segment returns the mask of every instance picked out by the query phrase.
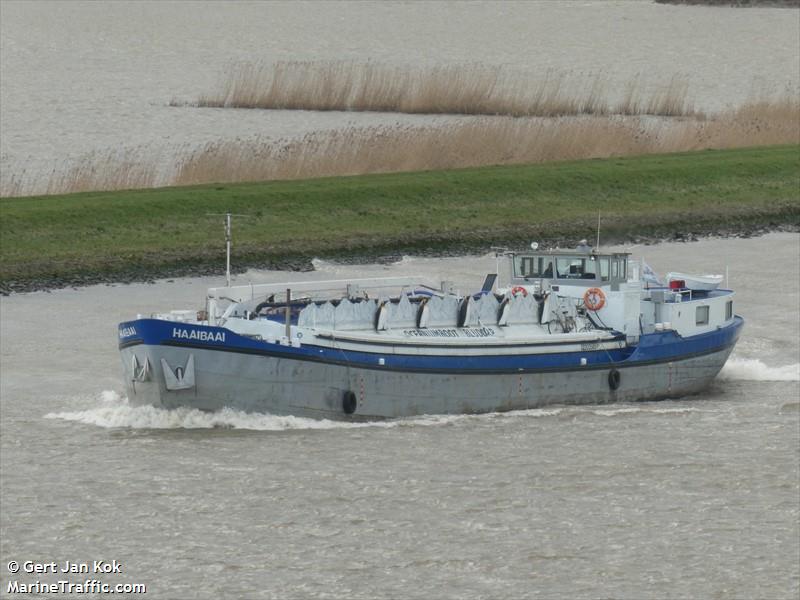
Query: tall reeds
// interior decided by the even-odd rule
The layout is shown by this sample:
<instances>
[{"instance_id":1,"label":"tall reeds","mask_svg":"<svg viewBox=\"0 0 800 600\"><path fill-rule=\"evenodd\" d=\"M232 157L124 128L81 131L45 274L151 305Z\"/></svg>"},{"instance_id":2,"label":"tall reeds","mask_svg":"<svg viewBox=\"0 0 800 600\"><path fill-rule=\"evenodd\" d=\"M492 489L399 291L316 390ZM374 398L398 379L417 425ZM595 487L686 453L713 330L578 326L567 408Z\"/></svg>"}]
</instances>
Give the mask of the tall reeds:
<instances>
[{"instance_id":1,"label":"tall reeds","mask_svg":"<svg viewBox=\"0 0 800 600\"><path fill-rule=\"evenodd\" d=\"M57 194L66 189L72 192L94 191L100 189L136 189L156 187L159 181L158 175L159 163L146 148L136 147L109 151L95 151L81 158L68 168L62 170L54 169L47 185L46 194Z\"/></svg>"},{"instance_id":2,"label":"tall reeds","mask_svg":"<svg viewBox=\"0 0 800 600\"><path fill-rule=\"evenodd\" d=\"M8 196L211 183L273 180L528 163L695 150L795 143L800 145L800 100L795 97L782 100L753 102L708 119L602 116L537 118L480 117L462 122L430 127L390 126L345 129L313 133L297 138L277 141L257 137L211 142L195 148L185 147L167 149L134 148L121 151L91 153L48 174L10 173L5 168L0 179L0 195Z\"/></svg>"},{"instance_id":3,"label":"tall reeds","mask_svg":"<svg viewBox=\"0 0 800 600\"><path fill-rule=\"evenodd\" d=\"M568 117L553 119L480 118L473 121L442 126L357 128L306 135L299 139L280 142L249 140L224 141L207 144L187 156L179 165L174 181L176 185L225 181L249 181L319 177L369 173L460 168L491 165L520 164L717 148L727 148L800 142L800 104L747 106L715 120L657 119L633 117Z\"/></svg>"},{"instance_id":4,"label":"tall reeds","mask_svg":"<svg viewBox=\"0 0 800 600\"><path fill-rule=\"evenodd\" d=\"M18 172L12 171L7 168L0 169L0 197L11 197L28 195L73 193L92 191L151 188L169 184L172 178L175 166L169 162L162 149L157 149L141 146L116 149L98 150L61 162L57 162L45 169L26 168Z\"/></svg>"},{"instance_id":5,"label":"tall reeds","mask_svg":"<svg viewBox=\"0 0 800 600\"><path fill-rule=\"evenodd\" d=\"M200 107L335 111L371 111L428 114L502 115L516 117L620 114L624 115L697 116L688 98L688 79L682 76L674 76L666 86L656 87L646 95L639 77L632 81L621 100L611 101L608 96L609 83L603 74L591 75L549 69L536 76L493 66L466 64L424 68L400 67L369 62L363 63L340 61L298 61L274 63L249 62L230 65L216 90L187 104ZM188 103L173 100L172 105L184 105Z\"/></svg>"}]
</instances>

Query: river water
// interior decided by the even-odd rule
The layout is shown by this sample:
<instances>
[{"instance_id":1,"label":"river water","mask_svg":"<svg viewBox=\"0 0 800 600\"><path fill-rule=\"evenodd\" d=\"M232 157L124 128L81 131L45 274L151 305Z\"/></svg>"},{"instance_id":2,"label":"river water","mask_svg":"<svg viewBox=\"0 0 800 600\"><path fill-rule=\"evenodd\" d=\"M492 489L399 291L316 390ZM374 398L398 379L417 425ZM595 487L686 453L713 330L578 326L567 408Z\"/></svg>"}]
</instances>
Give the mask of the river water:
<instances>
[{"instance_id":1,"label":"river water","mask_svg":"<svg viewBox=\"0 0 800 600\"><path fill-rule=\"evenodd\" d=\"M633 247L657 271L724 272L726 266L746 328L730 361L712 387L700 396L653 403L543 409L481 416L440 416L358 425L222 411L214 414L129 407L122 393L116 324L141 312L202 307L205 287L222 285L221 277L12 295L1 300L0 469L0 595L12 581L84 581L87 575L9 574L7 562L120 561L123 573L88 576L107 583L144 583L150 598L745 598L796 599L800 590L800 257L800 234L780 233L749 239L720 239ZM318 261L312 278L412 275L449 279L466 288L479 286L486 272L494 271L493 256L444 259L406 258L387 265L340 265ZM250 271L235 282L297 280L298 274Z\"/></svg>"},{"instance_id":2,"label":"river water","mask_svg":"<svg viewBox=\"0 0 800 600\"><path fill-rule=\"evenodd\" d=\"M8 584L86 580L86 574L10 573L8 562L120 561L123 573L87 576L108 583L143 583L150 598L523 598L797 598L800 593L800 329L800 235L774 234L748 240L714 240L633 248L658 271L722 272L727 264L746 329L735 353L712 388L699 397L647 404L534 410L498 415L431 417L361 426L261 415L132 409L122 395L115 325L140 313L202 306L205 288L223 284L218 277L16 295L0 299L0 594L9 597ZM373 60L403 66L481 62L536 73L549 68L605 76L612 91L639 75L647 86L662 84L675 74L687 77L697 108L714 111L756 95L800 87L800 22L794 9L676 7L636 1L415 3L0 2L0 176L49 170L88 152L139 146L155 151L253 135L278 138L352 126L439 122L447 117L172 108L171 99L191 100L213 88L227 64L243 60ZM414 274L451 279L468 290L495 268L492 256L455 259L406 258L394 264L350 266L316 262L315 279ZM248 271L236 282L292 280L297 274Z\"/></svg>"},{"instance_id":3,"label":"river water","mask_svg":"<svg viewBox=\"0 0 800 600\"><path fill-rule=\"evenodd\" d=\"M696 108L713 112L755 98L800 90L800 20L796 9L663 6L644 0L604 0L516 2L315 2L113 2L1 1L0 8L0 176L22 178L39 190L53 168L58 172L87 153L140 148L146 157L162 156L163 168L169 169L177 150L190 151L207 142L255 136L278 139L345 127L443 122L449 117L300 111L262 111L169 107L171 99L191 101L213 90L228 66L239 61L368 60L400 66L433 66L480 63L542 77L548 69L571 74L578 83L600 76L612 98L638 77L645 97L666 85L675 74L686 81Z\"/></svg>"}]
</instances>

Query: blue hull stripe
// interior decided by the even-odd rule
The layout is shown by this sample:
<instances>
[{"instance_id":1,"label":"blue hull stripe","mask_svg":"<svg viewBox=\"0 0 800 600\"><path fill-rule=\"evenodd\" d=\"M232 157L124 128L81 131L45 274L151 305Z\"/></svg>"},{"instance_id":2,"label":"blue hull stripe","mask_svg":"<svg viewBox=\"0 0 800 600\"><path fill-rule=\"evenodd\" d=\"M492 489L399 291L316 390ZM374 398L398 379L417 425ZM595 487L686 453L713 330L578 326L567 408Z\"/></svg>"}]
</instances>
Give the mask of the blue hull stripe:
<instances>
[{"instance_id":1,"label":"blue hull stripe","mask_svg":"<svg viewBox=\"0 0 800 600\"><path fill-rule=\"evenodd\" d=\"M744 321L739 316L730 325L705 334L684 338L672 331L642 335L637 346L618 349L536 354L467 356L454 354L446 355L399 355L345 350L311 345L306 345L296 348L243 337L223 328L182 324L149 319L144 319L120 324L120 331L130 334L120 338L120 349L141 344L174 346L316 362L377 370L441 373L476 374L516 373L617 368L675 361L717 352L732 346L739 336ZM219 333L224 333L224 343L173 338L172 332L175 327L189 331L210 332L219 339ZM580 365L580 358L586 358L587 366ZM382 357L384 365L377 364Z\"/></svg>"}]
</instances>

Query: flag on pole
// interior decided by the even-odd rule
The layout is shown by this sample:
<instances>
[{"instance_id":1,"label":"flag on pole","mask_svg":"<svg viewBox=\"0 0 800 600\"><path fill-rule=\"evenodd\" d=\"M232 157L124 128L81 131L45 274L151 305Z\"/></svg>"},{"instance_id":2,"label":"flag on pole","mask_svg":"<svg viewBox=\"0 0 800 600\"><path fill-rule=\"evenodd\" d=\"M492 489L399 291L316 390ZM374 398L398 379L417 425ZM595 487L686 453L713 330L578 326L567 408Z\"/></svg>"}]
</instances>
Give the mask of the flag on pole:
<instances>
[{"instance_id":1,"label":"flag on pole","mask_svg":"<svg viewBox=\"0 0 800 600\"><path fill-rule=\"evenodd\" d=\"M642 279L648 286L659 287L664 287L665 285L660 279L657 273L642 259Z\"/></svg>"}]
</instances>

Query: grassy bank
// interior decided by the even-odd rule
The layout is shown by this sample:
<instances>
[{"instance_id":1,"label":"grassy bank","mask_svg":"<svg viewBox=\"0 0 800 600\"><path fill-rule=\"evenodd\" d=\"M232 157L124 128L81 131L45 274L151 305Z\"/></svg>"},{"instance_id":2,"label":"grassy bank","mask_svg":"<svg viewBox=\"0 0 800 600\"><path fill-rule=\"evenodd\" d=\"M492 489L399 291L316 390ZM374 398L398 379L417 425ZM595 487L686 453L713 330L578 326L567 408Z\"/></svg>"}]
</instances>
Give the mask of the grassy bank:
<instances>
[{"instance_id":1,"label":"grassy bank","mask_svg":"<svg viewBox=\"0 0 800 600\"><path fill-rule=\"evenodd\" d=\"M743 7L766 8L800 8L800 0L655 0L656 3L665 4L692 5L696 5L722 7Z\"/></svg>"},{"instance_id":2,"label":"grassy bank","mask_svg":"<svg viewBox=\"0 0 800 600\"><path fill-rule=\"evenodd\" d=\"M211 213L238 213L234 226L234 261L235 265L304 264L309 257L373 256L383 253L441 251L488 248L491 244L593 238L598 210L602 211L604 239L631 239L641 236L662 236L677 232L702 234L720 230L733 231L800 222L800 146L729 150L543 164L242 184L233 184L0 199L0 286L10 290L111 280L144 279L159 275L197 273L224 265L223 219Z\"/></svg>"}]
</instances>

